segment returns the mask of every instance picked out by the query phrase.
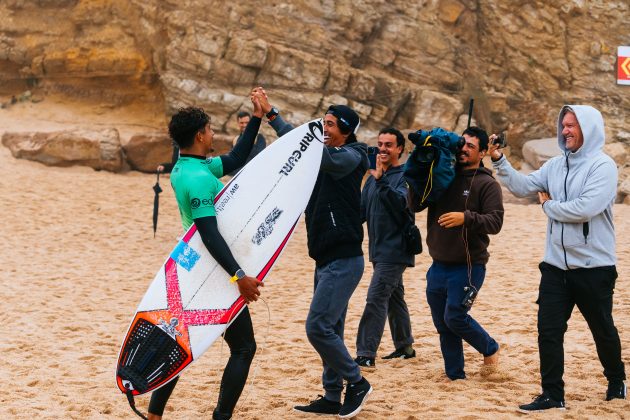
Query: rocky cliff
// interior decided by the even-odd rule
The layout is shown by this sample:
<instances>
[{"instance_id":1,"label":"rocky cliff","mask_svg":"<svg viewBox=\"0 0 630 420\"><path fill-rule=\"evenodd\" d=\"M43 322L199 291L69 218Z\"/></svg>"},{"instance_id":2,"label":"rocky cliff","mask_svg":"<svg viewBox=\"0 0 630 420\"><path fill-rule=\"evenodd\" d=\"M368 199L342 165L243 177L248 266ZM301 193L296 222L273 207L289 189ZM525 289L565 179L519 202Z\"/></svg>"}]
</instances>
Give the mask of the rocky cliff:
<instances>
[{"instance_id":1,"label":"rocky cliff","mask_svg":"<svg viewBox=\"0 0 630 420\"><path fill-rule=\"evenodd\" d=\"M518 0L420 0L415 2L367 0L327 0L280 2L181 0L4 0L0 5L0 95L10 95L28 88L120 104L142 100L150 107L163 107L165 115L181 105L198 104L209 112L218 131L233 132L232 116L240 109L249 107L245 96L253 85L263 85L288 119L299 122L320 114L331 103L348 103L361 113L366 137L387 124L410 130L438 125L451 130L466 117L469 98L476 99L475 120L490 131L509 130L511 144L518 153L524 140L553 135L557 112L563 103L591 103L604 113L609 141L630 145L630 130L625 122L630 106L630 86L615 85L616 46L630 43L626 24L630 19L630 5L627 0L569 0L558 3Z\"/></svg>"}]
</instances>

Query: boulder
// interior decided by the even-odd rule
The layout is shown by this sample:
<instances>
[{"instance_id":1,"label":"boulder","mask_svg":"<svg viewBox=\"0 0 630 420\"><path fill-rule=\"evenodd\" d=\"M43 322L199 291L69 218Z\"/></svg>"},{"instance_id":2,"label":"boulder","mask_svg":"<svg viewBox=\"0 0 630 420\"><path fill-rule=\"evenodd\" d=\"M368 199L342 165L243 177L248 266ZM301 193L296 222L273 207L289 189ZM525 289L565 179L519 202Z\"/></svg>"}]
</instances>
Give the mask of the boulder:
<instances>
[{"instance_id":1,"label":"boulder","mask_svg":"<svg viewBox=\"0 0 630 420\"><path fill-rule=\"evenodd\" d=\"M127 161L132 169L144 172L155 172L157 166L162 163L170 162L172 155L172 143L167 133L160 132L154 133L139 134L132 136L128 143L123 148Z\"/></svg>"},{"instance_id":2,"label":"boulder","mask_svg":"<svg viewBox=\"0 0 630 420\"><path fill-rule=\"evenodd\" d=\"M627 157L626 148L623 143L618 142L616 143L609 143L604 145L603 150L609 156L615 161L618 166L625 165Z\"/></svg>"},{"instance_id":3,"label":"boulder","mask_svg":"<svg viewBox=\"0 0 630 420\"><path fill-rule=\"evenodd\" d=\"M113 128L99 130L87 130L83 129L53 132L29 132L17 133L7 132L2 137L2 144L9 148L14 157L37 161L50 166L66 166L79 165L88 166L98 170L106 170L118 173L122 168L122 150L118 131Z\"/></svg>"},{"instance_id":4,"label":"boulder","mask_svg":"<svg viewBox=\"0 0 630 420\"><path fill-rule=\"evenodd\" d=\"M528 141L523 145L522 152L524 160L535 169L539 169L546 161L553 157L561 154L561 150L559 149L556 136L552 138L548 138L532 140Z\"/></svg>"}]
</instances>

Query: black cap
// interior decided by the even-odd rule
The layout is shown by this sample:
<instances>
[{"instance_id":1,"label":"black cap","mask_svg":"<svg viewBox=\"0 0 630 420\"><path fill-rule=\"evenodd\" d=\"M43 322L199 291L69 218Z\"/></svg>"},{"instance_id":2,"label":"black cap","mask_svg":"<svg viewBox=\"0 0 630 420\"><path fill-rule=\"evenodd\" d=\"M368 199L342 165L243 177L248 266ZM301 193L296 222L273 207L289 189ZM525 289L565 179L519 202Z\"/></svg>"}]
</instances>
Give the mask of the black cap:
<instances>
[{"instance_id":1,"label":"black cap","mask_svg":"<svg viewBox=\"0 0 630 420\"><path fill-rule=\"evenodd\" d=\"M358 114L351 108L345 105L331 105L327 110L326 114L330 114L336 117L338 121L338 125L344 134L354 133L356 134L360 125L360 118Z\"/></svg>"}]
</instances>

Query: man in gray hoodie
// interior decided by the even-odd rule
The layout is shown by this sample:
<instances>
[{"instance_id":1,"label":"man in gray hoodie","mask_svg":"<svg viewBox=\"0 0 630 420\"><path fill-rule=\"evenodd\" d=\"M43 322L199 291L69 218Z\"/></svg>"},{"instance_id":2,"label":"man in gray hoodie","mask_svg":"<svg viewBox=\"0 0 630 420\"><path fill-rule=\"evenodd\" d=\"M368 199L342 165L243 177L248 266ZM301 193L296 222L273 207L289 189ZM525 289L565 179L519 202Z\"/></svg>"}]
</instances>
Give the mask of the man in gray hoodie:
<instances>
[{"instance_id":1,"label":"man in gray hoodie","mask_svg":"<svg viewBox=\"0 0 630 420\"><path fill-rule=\"evenodd\" d=\"M541 273L538 302L538 339L542 393L530 403L519 406L519 410L526 413L549 409L564 409L564 361L563 340L572 311L576 305L587 322L595 341L598 355L608 382L606 401L626 397L625 375L619 336L612 318L613 292L617 276L614 231L612 210L617 188L617 168L615 162L602 151L605 140L604 123L600 112L591 106L571 105L562 107L557 123L558 143L563 155L552 158L539 169L526 176L514 170L495 144L489 150L499 179L511 192L520 197L537 194L548 221L545 255L539 266Z\"/></svg>"}]
</instances>

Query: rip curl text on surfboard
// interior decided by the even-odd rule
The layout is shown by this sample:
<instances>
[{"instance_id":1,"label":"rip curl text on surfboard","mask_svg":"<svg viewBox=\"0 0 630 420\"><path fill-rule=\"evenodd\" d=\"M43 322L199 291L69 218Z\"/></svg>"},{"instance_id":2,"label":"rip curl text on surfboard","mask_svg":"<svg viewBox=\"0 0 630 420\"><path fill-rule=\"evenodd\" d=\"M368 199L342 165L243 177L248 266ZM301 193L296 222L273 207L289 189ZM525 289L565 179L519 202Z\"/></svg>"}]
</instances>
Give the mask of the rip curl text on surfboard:
<instances>
[{"instance_id":1,"label":"rip curl text on surfboard","mask_svg":"<svg viewBox=\"0 0 630 420\"><path fill-rule=\"evenodd\" d=\"M286 176L290 173L302 156L302 153L306 151L312 142L315 140L321 141L319 137L323 134L323 126L321 120L316 122L311 122L309 125L309 132L307 132L301 140L299 144L299 148L294 150L289 157L286 162L278 173ZM317 130L319 131L319 135L314 132Z\"/></svg>"}]
</instances>

